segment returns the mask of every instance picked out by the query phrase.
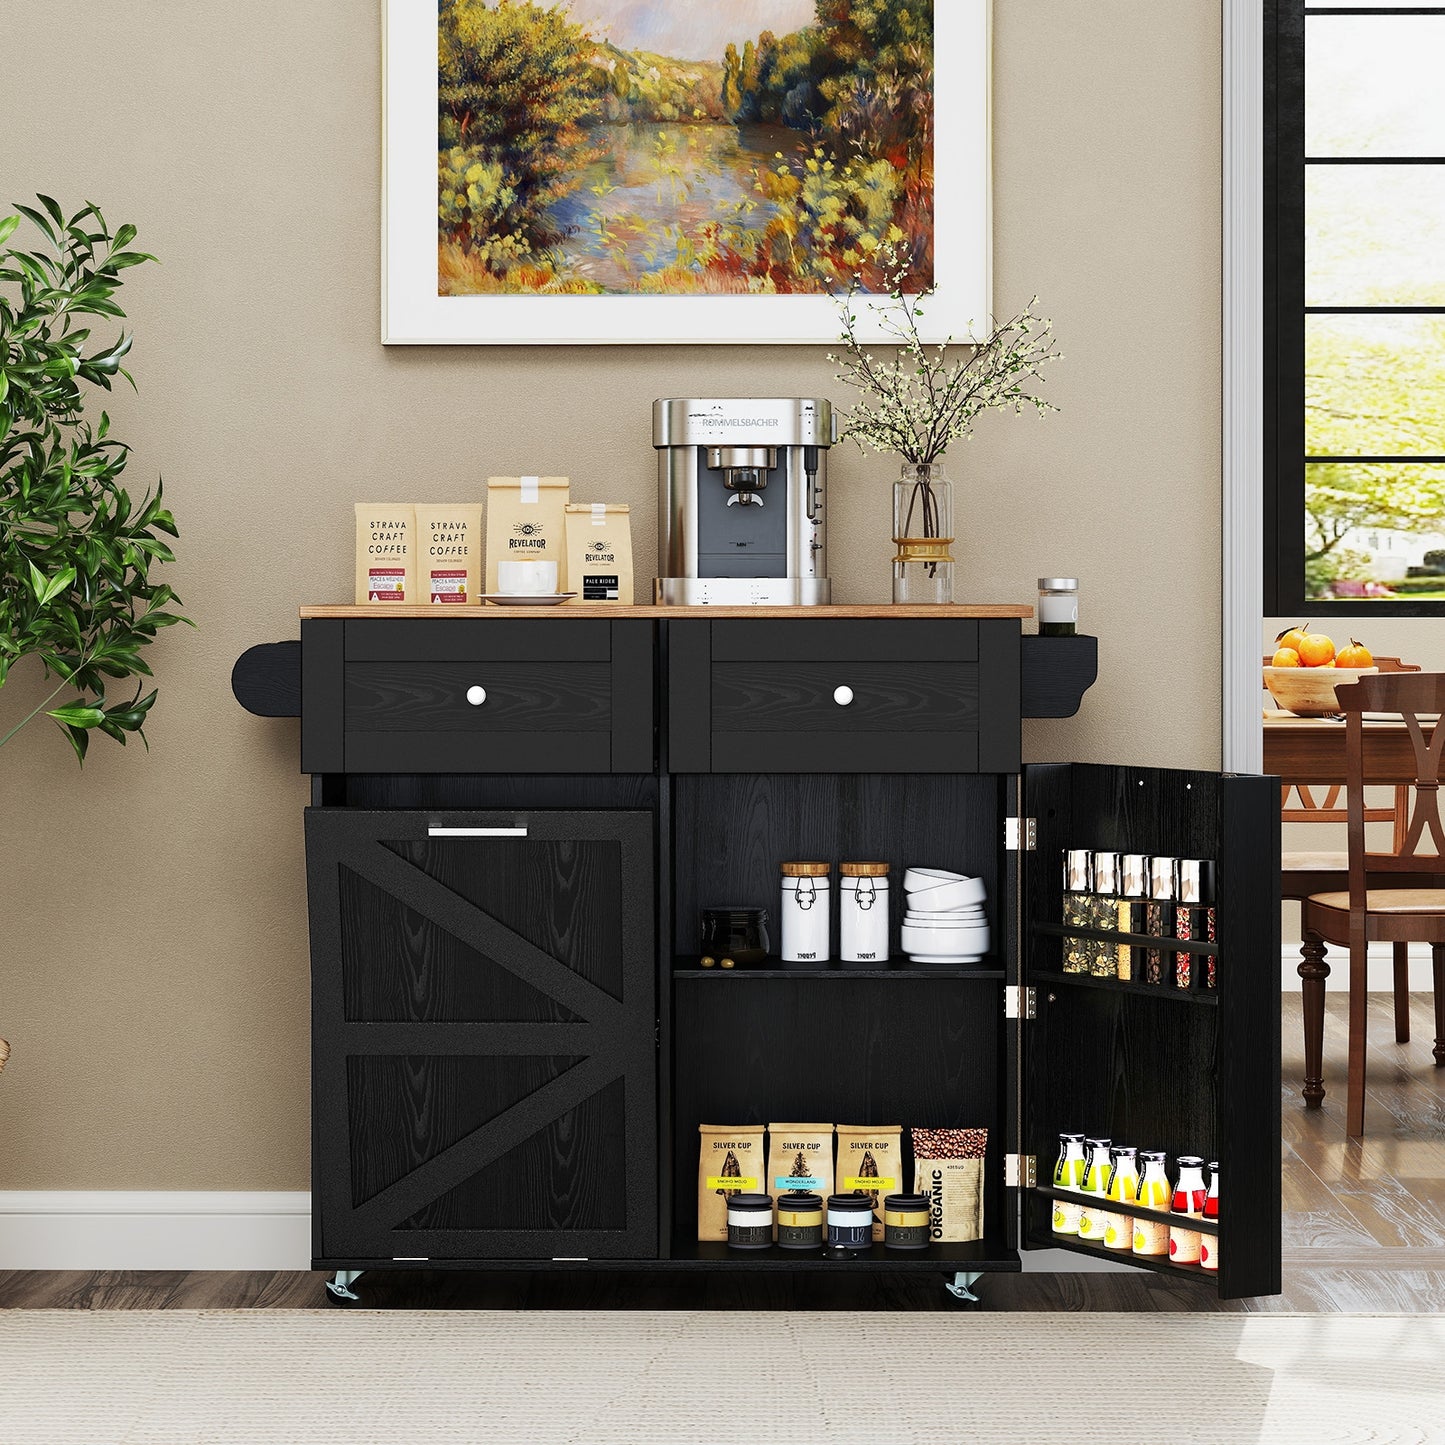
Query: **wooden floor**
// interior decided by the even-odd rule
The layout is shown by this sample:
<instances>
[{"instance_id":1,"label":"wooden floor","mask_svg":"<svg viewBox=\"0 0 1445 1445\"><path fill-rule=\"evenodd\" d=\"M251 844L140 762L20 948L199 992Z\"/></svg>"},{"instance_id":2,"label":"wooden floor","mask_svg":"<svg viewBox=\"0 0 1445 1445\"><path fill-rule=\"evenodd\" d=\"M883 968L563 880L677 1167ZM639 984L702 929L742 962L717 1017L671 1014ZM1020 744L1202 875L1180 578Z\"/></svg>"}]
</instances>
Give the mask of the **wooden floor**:
<instances>
[{"instance_id":1,"label":"wooden floor","mask_svg":"<svg viewBox=\"0 0 1445 1445\"><path fill-rule=\"evenodd\" d=\"M1365 1139L1347 1142L1343 1123L1345 1036L1344 997L1331 997L1326 1029L1326 1104L1319 1112L1304 1112L1297 1091L1303 1065L1298 997L1286 997L1284 1011L1283 1295L1275 1298L1222 1302L1194 1281L1157 1274L1034 1274L991 1276L978 1286L989 1310L1125 1310L1435 1312L1445 1306L1445 1071L1432 1067L1433 1003L1428 994L1413 1000L1411 1045L1395 1045L1389 996L1372 997L1370 1072ZM366 1277L366 1303L384 1308L495 1308L952 1309L935 1277L802 1277L555 1274L543 1275L398 1272ZM321 1276L307 1273L106 1273L0 1272L0 1308L314 1308L322 1302Z\"/></svg>"}]
</instances>

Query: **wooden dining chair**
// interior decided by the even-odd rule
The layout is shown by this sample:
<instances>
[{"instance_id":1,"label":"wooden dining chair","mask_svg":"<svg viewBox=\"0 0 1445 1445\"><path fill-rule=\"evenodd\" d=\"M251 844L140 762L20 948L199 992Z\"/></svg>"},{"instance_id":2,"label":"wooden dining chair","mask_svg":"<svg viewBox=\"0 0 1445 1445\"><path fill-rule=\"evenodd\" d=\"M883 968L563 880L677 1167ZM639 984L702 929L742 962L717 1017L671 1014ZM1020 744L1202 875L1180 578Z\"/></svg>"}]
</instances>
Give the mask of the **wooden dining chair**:
<instances>
[{"instance_id":1,"label":"wooden dining chair","mask_svg":"<svg viewBox=\"0 0 1445 1445\"><path fill-rule=\"evenodd\" d=\"M1301 979L1305 1066L1302 1095L1307 1108L1320 1108L1325 1094L1323 1082L1324 985L1330 973L1323 944L1304 944L1298 972ZM1344 850L1293 849L1283 851L1281 862L1281 898L1299 902L1315 893L1348 888L1348 857ZM1343 825L1347 820L1342 783L1318 785L1284 779L1281 784L1281 821L1286 823ZM1398 943L1393 948L1393 987L1396 1042L1410 1041L1408 944ZM1391 803L1366 807L1366 823L1392 823L1394 851L1404 839L1409 790L1403 785L1394 788ZM1398 657L1380 656L1374 662L1383 673L1420 672L1420 665L1407 663Z\"/></svg>"},{"instance_id":2,"label":"wooden dining chair","mask_svg":"<svg viewBox=\"0 0 1445 1445\"><path fill-rule=\"evenodd\" d=\"M1379 673L1339 687L1337 696L1346 726L1346 810L1348 857L1348 889L1315 892L1303 902L1303 934L1306 944L1346 946L1350 953L1347 1134L1356 1138L1364 1133L1367 1006L1367 951L1370 941L1431 944L1436 1032L1433 1054L1436 1067L1445 1066L1445 885L1445 824L1438 807L1445 733L1445 674ZM1392 852L1370 852L1365 843L1364 712L1396 714L1402 719L1412 743L1415 762L1403 837ZM1375 886L1395 874L1396 887ZM1435 886L1417 886L1428 877Z\"/></svg>"}]
</instances>

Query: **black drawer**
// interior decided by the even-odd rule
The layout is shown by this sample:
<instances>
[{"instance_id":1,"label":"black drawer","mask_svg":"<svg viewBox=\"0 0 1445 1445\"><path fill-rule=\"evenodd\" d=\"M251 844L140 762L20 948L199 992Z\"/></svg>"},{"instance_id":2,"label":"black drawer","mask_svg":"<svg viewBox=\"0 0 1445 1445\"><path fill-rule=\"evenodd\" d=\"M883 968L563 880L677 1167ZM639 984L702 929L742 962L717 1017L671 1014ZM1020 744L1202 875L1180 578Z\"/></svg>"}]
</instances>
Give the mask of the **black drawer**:
<instances>
[{"instance_id":1,"label":"black drawer","mask_svg":"<svg viewBox=\"0 0 1445 1445\"><path fill-rule=\"evenodd\" d=\"M1019 766L1019 626L1015 620L853 620L682 620L667 623L670 766L673 772L1011 772Z\"/></svg>"},{"instance_id":2,"label":"black drawer","mask_svg":"<svg viewBox=\"0 0 1445 1445\"><path fill-rule=\"evenodd\" d=\"M498 773L651 772L654 762L653 628L647 621L365 619L303 625L303 688L312 687L303 704L303 771L367 773Z\"/></svg>"}]
</instances>

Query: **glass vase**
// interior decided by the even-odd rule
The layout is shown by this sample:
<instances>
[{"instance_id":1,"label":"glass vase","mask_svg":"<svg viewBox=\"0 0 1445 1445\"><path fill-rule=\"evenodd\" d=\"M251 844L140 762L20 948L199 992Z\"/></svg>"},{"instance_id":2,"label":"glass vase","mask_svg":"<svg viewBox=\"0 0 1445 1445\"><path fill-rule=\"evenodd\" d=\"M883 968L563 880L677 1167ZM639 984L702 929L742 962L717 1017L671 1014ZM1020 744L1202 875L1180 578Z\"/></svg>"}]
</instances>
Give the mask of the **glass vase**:
<instances>
[{"instance_id":1,"label":"glass vase","mask_svg":"<svg viewBox=\"0 0 1445 1445\"><path fill-rule=\"evenodd\" d=\"M893 562L892 599L894 604L921 605L950 604L953 600L954 560L950 551L954 540L952 485L942 465L903 463L899 481L894 484L894 539L896 550Z\"/></svg>"}]
</instances>

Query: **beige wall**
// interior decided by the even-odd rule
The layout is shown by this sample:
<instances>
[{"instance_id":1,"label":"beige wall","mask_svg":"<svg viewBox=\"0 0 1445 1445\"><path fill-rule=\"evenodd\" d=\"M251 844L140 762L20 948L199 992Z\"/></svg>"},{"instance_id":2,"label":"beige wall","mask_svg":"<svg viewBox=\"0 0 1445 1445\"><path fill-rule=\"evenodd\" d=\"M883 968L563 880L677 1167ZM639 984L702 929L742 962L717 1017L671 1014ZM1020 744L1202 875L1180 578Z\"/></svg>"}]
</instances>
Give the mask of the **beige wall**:
<instances>
[{"instance_id":1,"label":"beige wall","mask_svg":"<svg viewBox=\"0 0 1445 1445\"><path fill-rule=\"evenodd\" d=\"M173 579L201 629L169 634L152 652L161 690L149 753L97 745L82 777L59 735L34 727L5 751L0 1027L16 1048L0 1087L0 1188L305 1188L307 1167L307 968L296 726L246 716L227 691L231 660L250 643L296 635L296 604L350 595L354 499L475 497L486 473L570 473L579 497L632 503L641 577L654 566L650 401L659 394L838 393L822 349L383 350L378 340L379 20L365 0L257 0L245 5L77 0L63 6L8 6L0 122L3 196L91 197L164 259L128 288L140 395L114 404L138 486L161 472L183 530ZM1078 720L1029 728L1030 755L1208 767L1218 763L1219 263L1219 7L1215 0L996 0L996 297L1001 310L1039 294L1062 339L1055 418L992 418L950 461L961 488L963 600L1031 600L1039 573L1078 573L1086 624L1102 637L1102 676ZM841 452L834 474L833 567L839 600L885 600L890 462ZM19 676L0 695L0 718L17 715L36 692Z\"/></svg>"}]
</instances>

